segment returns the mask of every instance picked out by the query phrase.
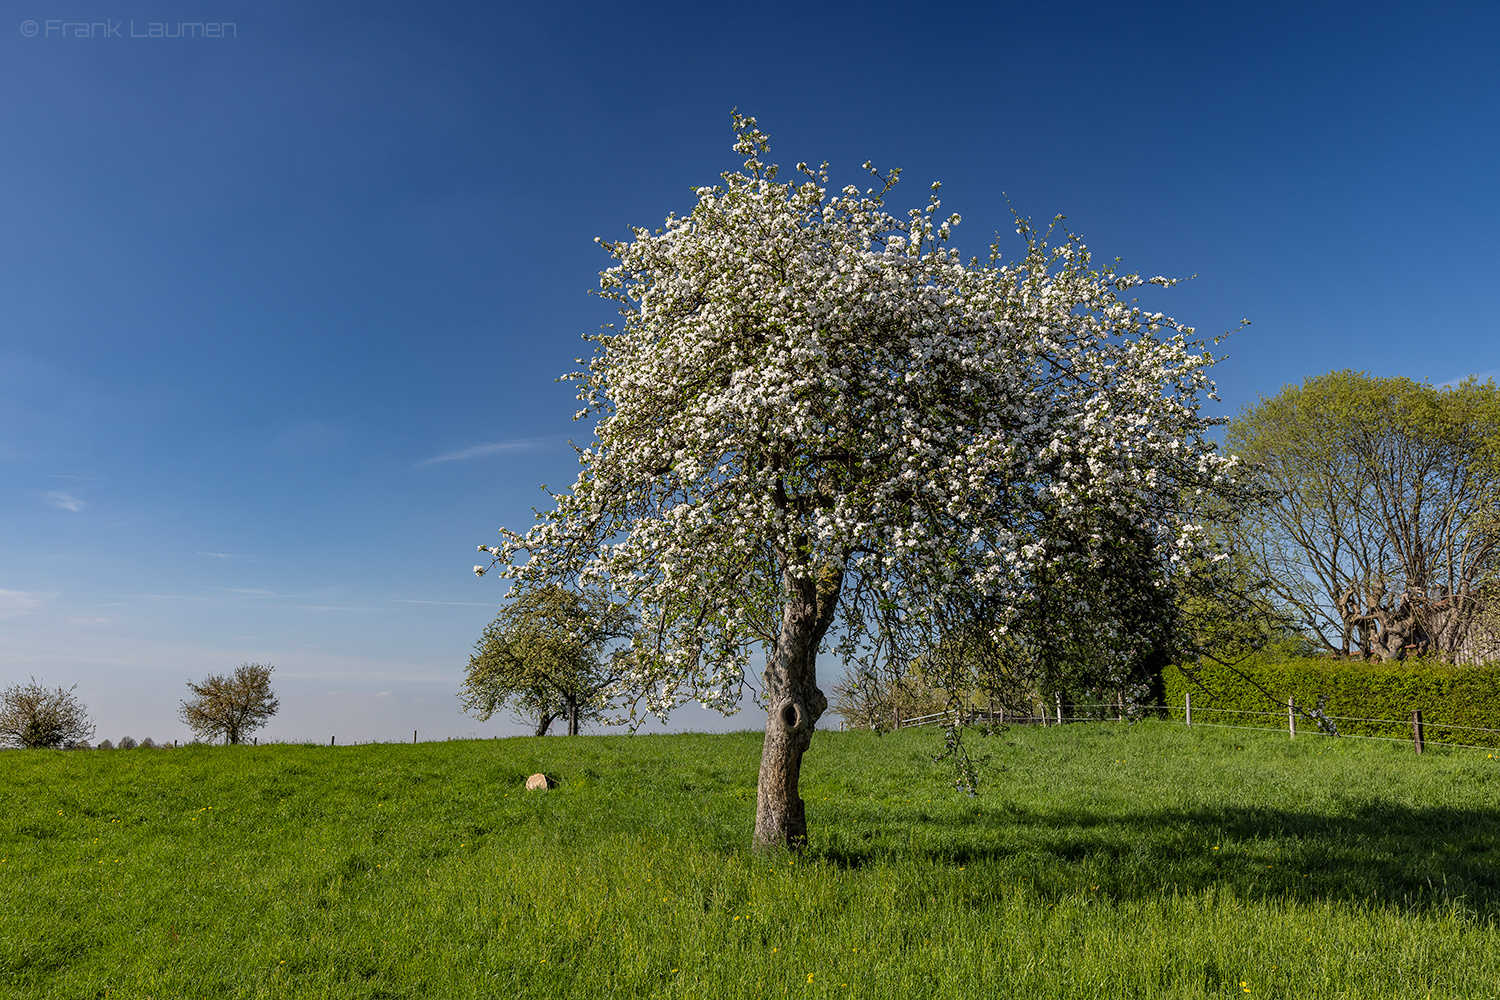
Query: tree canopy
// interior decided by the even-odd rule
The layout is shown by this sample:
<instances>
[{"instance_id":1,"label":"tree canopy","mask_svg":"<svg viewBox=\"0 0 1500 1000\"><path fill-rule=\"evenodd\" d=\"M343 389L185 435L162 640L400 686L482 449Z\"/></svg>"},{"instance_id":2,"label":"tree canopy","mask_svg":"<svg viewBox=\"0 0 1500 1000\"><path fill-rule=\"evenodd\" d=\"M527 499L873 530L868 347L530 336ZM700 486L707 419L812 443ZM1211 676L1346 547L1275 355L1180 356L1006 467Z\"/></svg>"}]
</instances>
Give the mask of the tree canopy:
<instances>
[{"instance_id":1,"label":"tree canopy","mask_svg":"<svg viewBox=\"0 0 1500 1000\"><path fill-rule=\"evenodd\" d=\"M465 710L483 721L508 703L518 716L536 722L536 736L545 735L554 718L566 719L569 735L577 735L582 722L603 718L620 691L619 684L629 671L624 659L611 655L610 644L632 637L635 619L629 608L598 593L579 593L553 583L513 590L506 605L477 642L460 695Z\"/></svg>"},{"instance_id":2,"label":"tree canopy","mask_svg":"<svg viewBox=\"0 0 1500 1000\"><path fill-rule=\"evenodd\" d=\"M1469 380L1442 388L1400 377L1382 378L1346 369L1307 379L1247 408L1229 425L1226 446L1254 469L1275 500L1243 510L1234 525L1238 547L1269 582L1274 593L1326 651L1389 661L1422 654L1460 660L1472 656L1483 581L1494 572L1500 552L1500 534L1491 513L1500 483L1500 391L1492 381Z\"/></svg>"},{"instance_id":3,"label":"tree canopy","mask_svg":"<svg viewBox=\"0 0 1500 1000\"><path fill-rule=\"evenodd\" d=\"M1123 671L1156 643L1161 601L1171 603L1174 577L1206 548L1194 508L1231 470L1206 437L1211 356L1190 329L1121 297L1142 284L1172 285L1095 267L1082 241L1017 223L1028 250L1019 263L965 261L947 243L957 215L941 216L936 184L927 206L894 216L883 201L896 181L866 165L875 186L830 191L827 164L780 183L754 119L734 118L743 169L699 190L693 212L605 247L617 262L600 276L602 294L619 305L622 321L593 337L595 354L574 377L597 439L580 453L580 476L528 532L503 529L501 545L480 547L505 574L530 583L577 578L627 595L643 612L626 682L642 708L663 714L690 696L725 712L736 708L752 645L766 650L762 695L768 712L757 808L757 844L798 844L807 834L797 783L800 761L827 702L816 681L816 655L830 647L857 669L913 658L977 624L1014 654L1064 670L1066 649L1087 644L1095 672Z\"/></svg>"}]
</instances>

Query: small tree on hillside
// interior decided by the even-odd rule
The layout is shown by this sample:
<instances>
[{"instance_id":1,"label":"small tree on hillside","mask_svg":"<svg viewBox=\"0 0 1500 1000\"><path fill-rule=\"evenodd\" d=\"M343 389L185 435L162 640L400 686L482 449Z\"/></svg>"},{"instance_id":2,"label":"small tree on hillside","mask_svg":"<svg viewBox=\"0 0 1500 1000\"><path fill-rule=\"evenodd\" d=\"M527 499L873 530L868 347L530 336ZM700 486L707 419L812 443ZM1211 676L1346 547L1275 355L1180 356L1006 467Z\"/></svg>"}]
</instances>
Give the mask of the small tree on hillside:
<instances>
[{"instance_id":1,"label":"small tree on hillside","mask_svg":"<svg viewBox=\"0 0 1500 1000\"><path fill-rule=\"evenodd\" d=\"M48 689L33 679L26 685L13 685L0 694L0 745L21 748L56 748L85 741L93 734L95 727L88 717L86 708L75 696L76 687Z\"/></svg>"},{"instance_id":2,"label":"small tree on hillside","mask_svg":"<svg viewBox=\"0 0 1500 1000\"><path fill-rule=\"evenodd\" d=\"M602 717L627 670L624 661L610 654L609 645L632 636L635 618L628 608L594 592L581 594L557 585L513 590L506 607L486 629L470 659L467 678L460 695L465 711L484 721L507 703L520 718L536 721L536 736L545 735L554 718L566 719L569 735L577 735L580 723Z\"/></svg>"},{"instance_id":3,"label":"small tree on hillside","mask_svg":"<svg viewBox=\"0 0 1500 1000\"><path fill-rule=\"evenodd\" d=\"M227 745L240 743L248 734L264 725L278 711L279 703L270 686L269 678L274 666L255 663L243 663L232 676L210 675L200 683L188 682L188 687L195 697L181 703L179 716L192 730L196 737L210 741L222 735Z\"/></svg>"}]
</instances>

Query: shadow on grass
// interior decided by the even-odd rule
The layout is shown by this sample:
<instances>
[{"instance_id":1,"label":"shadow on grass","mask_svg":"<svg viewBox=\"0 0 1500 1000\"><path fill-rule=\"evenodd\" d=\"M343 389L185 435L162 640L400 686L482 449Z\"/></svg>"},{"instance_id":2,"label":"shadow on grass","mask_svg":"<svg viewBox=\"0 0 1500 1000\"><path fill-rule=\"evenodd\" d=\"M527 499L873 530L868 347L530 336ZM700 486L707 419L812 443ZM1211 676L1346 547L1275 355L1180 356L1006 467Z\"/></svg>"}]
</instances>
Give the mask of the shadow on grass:
<instances>
[{"instance_id":1,"label":"shadow on grass","mask_svg":"<svg viewBox=\"0 0 1500 1000\"><path fill-rule=\"evenodd\" d=\"M1500 809L1415 808L1374 800L1343 802L1337 811L1321 812L1259 807L1105 813L1078 809L1039 811L1007 806L974 806L960 816L932 818L915 811L909 823L892 823L890 813L872 812L839 826L864 831L856 839L842 833L819 845L816 831L810 856L847 869L913 858L972 870L981 886L989 874L1008 884L1029 884L1044 899L1095 890L1117 899L1159 898L1164 892L1195 894L1216 889L1244 898L1334 901L1408 911L1459 910L1483 921L1500 919Z\"/></svg>"}]
</instances>

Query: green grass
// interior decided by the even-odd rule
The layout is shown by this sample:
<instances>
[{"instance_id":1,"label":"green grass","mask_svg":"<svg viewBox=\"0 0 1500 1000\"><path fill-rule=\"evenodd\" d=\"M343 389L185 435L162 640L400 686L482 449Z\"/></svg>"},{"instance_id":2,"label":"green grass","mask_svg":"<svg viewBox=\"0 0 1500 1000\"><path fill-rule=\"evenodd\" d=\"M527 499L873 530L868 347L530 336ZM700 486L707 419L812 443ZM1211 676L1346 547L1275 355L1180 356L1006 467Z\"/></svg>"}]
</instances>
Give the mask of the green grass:
<instances>
[{"instance_id":1,"label":"green grass","mask_svg":"<svg viewBox=\"0 0 1500 1000\"><path fill-rule=\"evenodd\" d=\"M938 733L819 733L803 769L813 847L800 859L749 854L759 734L557 738L350 747L274 746L149 751L0 753L0 996L33 998L334 997L1499 997L1500 985L1500 761L1473 752L1415 754L1397 745L1253 734L1150 722L1019 729L974 745L991 756L979 799L953 791L950 771L931 762ZM523 793L524 776L542 769L560 781L549 793Z\"/></svg>"}]
</instances>

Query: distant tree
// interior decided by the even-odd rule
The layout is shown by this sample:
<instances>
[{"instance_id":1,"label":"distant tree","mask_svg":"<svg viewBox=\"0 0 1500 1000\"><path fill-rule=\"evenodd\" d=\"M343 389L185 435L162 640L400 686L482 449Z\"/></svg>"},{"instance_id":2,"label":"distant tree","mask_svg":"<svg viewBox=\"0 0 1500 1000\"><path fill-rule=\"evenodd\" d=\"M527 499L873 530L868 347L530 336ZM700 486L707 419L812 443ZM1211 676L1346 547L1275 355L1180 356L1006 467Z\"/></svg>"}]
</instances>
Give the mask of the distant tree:
<instances>
[{"instance_id":1,"label":"distant tree","mask_svg":"<svg viewBox=\"0 0 1500 1000\"><path fill-rule=\"evenodd\" d=\"M610 644L632 636L636 619L627 607L596 593L579 593L557 585L514 589L503 609L477 643L460 696L465 711L484 721L507 703L520 718L536 721L536 735L543 736L559 716L567 721L569 735L577 735L581 723L602 717L628 670L627 662L610 652Z\"/></svg>"},{"instance_id":2,"label":"distant tree","mask_svg":"<svg viewBox=\"0 0 1500 1000\"><path fill-rule=\"evenodd\" d=\"M231 676L211 675L199 683L187 682L194 697L181 703L179 716L192 730L196 737L210 741L222 735L227 745L240 743L248 734L264 725L278 711L279 703L268 682L274 666L244 662Z\"/></svg>"},{"instance_id":3,"label":"distant tree","mask_svg":"<svg viewBox=\"0 0 1500 1000\"><path fill-rule=\"evenodd\" d=\"M965 699L966 691L950 691L941 685L944 679L933 678L914 663L898 674L884 672L865 675L850 672L829 687L830 709L841 717L845 728L889 729L913 719L944 712Z\"/></svg>"},{"instance_id":4,"label":"distant tree","mask_svg":"<svg viewBox=\"0 0 1500 1000\"><path fill-rule=\"evenodd\" d=\"M131 737L127 735L120 740L118 746L119 749L133 749L139 744Z\"/></svg>"},{"instance_id":5,"label":"distant tree","mask_svg":"<svg viewBox=\"0 0 1500 1000\"><path fill-rule=\"evenodd\" d=\"M110 740L106 739L98 744L96 748L102 750L110 750L115 749L115 745Z\"/></svg>"},{"instance_id":6,"label":"distant tree","mask_svg":"<svg viewBox=\"0 0 1500 1000\"><path fill-rule=\"evenodd\" d=\"M13 685L0 694L0 745L23 748L57 748L87 740L94 732L94 724L88 717L86 708L75 696L76 687L48 689L32 678L27 685Z\"/></svg>"},{"instance_id":7,"label":"distant tree","mask_svg":"<svg viewBox=\"0 0 1500 1000\"><path fill-rule=\"evenodd\" d=\"M1307 379L1247 408L1228 426L1226 448L1250 465L1274 498L1269 503L1247 506L1234 521L1235 548L1312 639L1328 652L1389 661L1432 654L1450 660L1472 658L1484 580L1493 576L1500 553L1500 532L1487 514L1500 487L1500 391L1492 381L1471 380L1443 389L1404 378L1381 378L1346 370Z\"/></svg>"},{"instance_id":8,"label":"distant tree","mask_svg":"<svg viewBox=\"0 0 1500 1000\"><path fill-rule=\"evenodd\" d=\"M146 737L140 742L139 747L149 749L158 747L153 739L149 737Z\"/></svg>"}]
</instances>

